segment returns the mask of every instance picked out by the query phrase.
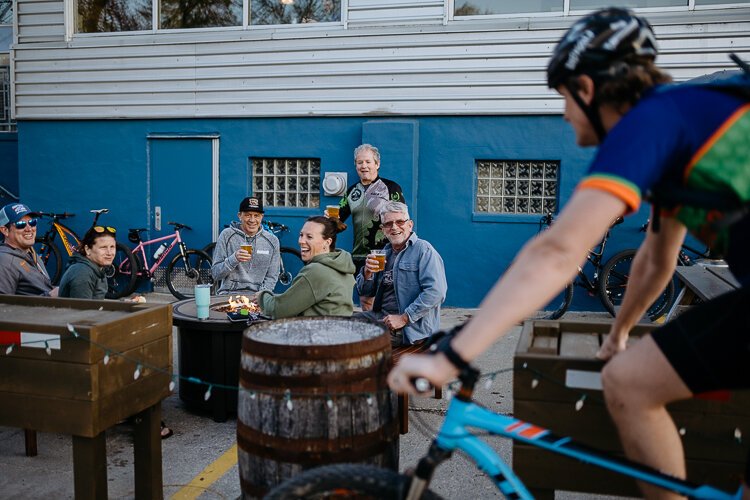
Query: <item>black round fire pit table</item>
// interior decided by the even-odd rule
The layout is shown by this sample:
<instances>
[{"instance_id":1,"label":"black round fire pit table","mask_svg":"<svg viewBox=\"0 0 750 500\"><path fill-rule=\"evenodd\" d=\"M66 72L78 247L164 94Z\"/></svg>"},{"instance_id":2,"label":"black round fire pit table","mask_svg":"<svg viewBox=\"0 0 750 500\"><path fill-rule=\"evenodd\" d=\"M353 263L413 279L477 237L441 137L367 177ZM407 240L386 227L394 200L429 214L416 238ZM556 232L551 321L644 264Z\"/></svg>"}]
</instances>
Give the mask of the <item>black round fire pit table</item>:
<instances>
[{"instance_id":1,"label":"black round fire pit table","mask_svg":"<svg viewBox=\"0 0 750 500\"><path fill-rule=\"evenodd\" d=\"M211 300L208 319L202 320L197 319L195 302L192 298L173 303L173 325L178 328L178 349L180 382L179 387L179 397L189 408L210 413L216 422L225 422L229 414L235 414L237 410L238 393L236 389L227 389L212 386L210 399L205 401L205 394L209 386L188 381L187 377L195 377L208 384L218 384L224 386L238 387L242 333L249 323L229 321L226 312L215 310L228 304L229 296L213 296Z\"/></svg>"}]
</instances>

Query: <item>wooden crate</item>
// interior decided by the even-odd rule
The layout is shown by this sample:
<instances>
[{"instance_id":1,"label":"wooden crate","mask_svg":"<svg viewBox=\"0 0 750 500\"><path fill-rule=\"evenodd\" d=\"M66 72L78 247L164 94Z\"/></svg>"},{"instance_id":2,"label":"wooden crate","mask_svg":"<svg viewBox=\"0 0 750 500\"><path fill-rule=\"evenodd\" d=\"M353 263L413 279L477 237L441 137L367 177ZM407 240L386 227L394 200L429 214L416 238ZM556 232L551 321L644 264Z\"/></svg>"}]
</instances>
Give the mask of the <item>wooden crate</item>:
<instances>
[{"instance_id":1,"label":"wooden crate","mask_svg":"<svg viewBox=\"0 0 750 500\"><path fill-rule=\"evenodd\" d=\"M38 343L36 347L16 345L10 353L0 352L0 424L10 426L89 437L93 437L123 419L155 405L169 395L170 374L155 369L170 371L172 366L171 341L171 307L164 305L144 305L113 301L96 301L14 296L0 296L0 344L7 344L21 332L58 335L60 341L48 341L52 355L47 354L44 343ZM77 339L68 331L67 324L72 324L82 337ZM98 344L111 351L108 364L103 364L106 353ZM133 379L138 362L142 364L140 377ZM127 358L114 354L123 353Z\"/></svg>"},{"instance_id":2,"label":"wooden crate","mask_svg":"<svg viewBox=\"0 0 750 500\"><path fill-rule=\"evenodd\" d=\"M514 359L515 372L513 385L514 413L516 417L550 429L556 435L569 436L588 445L622 456L622 451L616 431L606 409L600 387L600 373L603 363L594 357L612 321L553 321L537 320L524 323ZM736 430L743 436L750 436L750 395L746 390L705 396L672 404L668 408L678 427L686 430L683 438L689 478L695 482L706 482L733 492L739 486L747 454L747 447L743 439L736 439ZM554 490L568 490L603 494L640 495L635 483L630 479L538 448L514 443L513 452L513 468L537 497L552 498ZM652 329L654 325L638 325L634 330L631 342ZM581 409L576 411L576 402L586 395Z\"/></svg>"}]
</instances>

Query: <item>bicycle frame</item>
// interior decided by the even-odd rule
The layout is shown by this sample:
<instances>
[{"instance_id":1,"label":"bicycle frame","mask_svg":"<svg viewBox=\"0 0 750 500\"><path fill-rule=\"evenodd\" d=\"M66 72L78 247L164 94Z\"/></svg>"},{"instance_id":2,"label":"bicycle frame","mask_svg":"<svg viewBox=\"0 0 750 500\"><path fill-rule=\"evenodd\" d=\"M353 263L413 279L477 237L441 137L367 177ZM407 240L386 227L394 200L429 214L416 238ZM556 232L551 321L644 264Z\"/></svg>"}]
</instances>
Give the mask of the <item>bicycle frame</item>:
<instances>
[{"instance_id":1,"label":"bicycle frame","mask_svg":"<svg viewBox=\"0 0 750 500\"><path fill-rule=\"evenodd\" d=\"M175 246L179 246L181 252L184 256L184 250L179 230L175 230L175 233L165 236L145 241L141 241L136 247L132 249L132 253L140 252L144 265L147 265L148 260L145 248L152 244L168 240L172 240L171 244L166 249L155 261L152 266L144 268L140 271L148 276L152 276L156 270L167 257Z\"/></svg>"},{"instance_id":2,"label":"bicycle frame","mask_svg":"<svg viewBox=\"0 0 750 500\"><path fill-rule=\"evenodd\" d=\"M731 494L707 485L697 485L660 472L644 465L604 453L575 442L570 437L560 437L543 428L510 416L495 413L470 400L474 383L470 379L468 388L462 377L463 387L450 403L445 420L427 455L420 460L406 499L417 499L427 486L435 468L455 450L461 450L494 481L499 490L506 496L513 495L522 499L534 499L531 494L509 465L486 443L469 431L468 426L566 456L693 498L719 500L741 499L742 487L737 493Z\"/></svg>"},{"instance_id":3,"label":"bicycle frame","mask_svg":"<svg viewBox=\"0 0 750 500\"><path fill-rule=\"evenodd\" d=\"M576 285L586 289L588 292L596 294L597 292L597 284L602 267L602 261L607 242L610 236L610 230L607 231L598 245L594 248L590 249L587 255L587 260L594 268L593 281L585 274L583 266L578 268L578 277L574 283Z\"/></svg>"},{"instance_id":4,"label":"bicycle frame","mask_svg":"<svg viewBox=\"0 0 750 500\"><path fill-rule=\"evenodd\" d=\"M63 224L59 222L57 216L52 216L52 224L48 230L44 234L43 239L50 244L54 243L55 235L59 235L68 256L72 256L75 251L75 248L81 243L75 232Z\"/></svg>"}]
</instances>

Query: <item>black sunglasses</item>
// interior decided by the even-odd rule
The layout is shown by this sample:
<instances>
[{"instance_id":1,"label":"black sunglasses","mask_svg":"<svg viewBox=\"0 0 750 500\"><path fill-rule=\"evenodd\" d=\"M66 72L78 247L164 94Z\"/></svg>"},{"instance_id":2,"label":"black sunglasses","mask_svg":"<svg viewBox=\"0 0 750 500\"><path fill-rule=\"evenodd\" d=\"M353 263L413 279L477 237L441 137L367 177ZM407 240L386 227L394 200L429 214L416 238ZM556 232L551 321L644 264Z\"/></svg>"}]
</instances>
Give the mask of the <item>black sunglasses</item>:
<instances>
[{"instance_id":1,"label":"black sunglasses","mask_svg":"<svg viewBox=\"0 0 750 500\"><path fill-rule=\"evenodd\" d=\"M38 220L36 219L31 219L27 221L18 221L14 223L15 228L19 230L22 230L26 228L27 224L32 228L37 226Z\"/></svg>"}]
</instances>

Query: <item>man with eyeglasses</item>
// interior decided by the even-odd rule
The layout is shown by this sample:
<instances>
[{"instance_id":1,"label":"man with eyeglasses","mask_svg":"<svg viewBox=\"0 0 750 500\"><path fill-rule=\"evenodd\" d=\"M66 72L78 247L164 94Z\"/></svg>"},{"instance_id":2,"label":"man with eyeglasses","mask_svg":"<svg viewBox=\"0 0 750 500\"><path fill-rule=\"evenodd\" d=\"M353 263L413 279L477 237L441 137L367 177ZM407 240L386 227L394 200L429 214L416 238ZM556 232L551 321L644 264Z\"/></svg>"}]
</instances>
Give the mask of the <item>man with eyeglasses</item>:
<instances>
[{"instance_id":1,"label":"man with eyeglasses","mask_svg":"<svg viewBox=\"0 0 750 500\"><path fill-rule=\"evenodd\" d=\"M26 205L19 203L12 203L3 207L0 211L0 232L4 236L4 241L0 248L0 294L56 296L57 288L53 288L49 277L44 265L38 258L33 247L35 242L37 229L37 213L32 212Z\"/></svg>"},{"instance_id":2,"label":"man with eyeglasses","mask_svg":"<svg viewBox=\"0 0 750 500\"><path fill-rule=\"evenodd\" d=\"M421 342L439 329L440 308L446 297L447 282L442 258L430 243L419 238L413 230L414 223L409 217L408 207L404 203L392 201L386 203L380 210L381 227L389 243L385 245L385 268L381 271L377 260L369 256L356 279L357 290L361 296L375 296L372 310L355 314L355 316L383 322L391 332L392 347Z\"/></svg>"}]
</instances>

